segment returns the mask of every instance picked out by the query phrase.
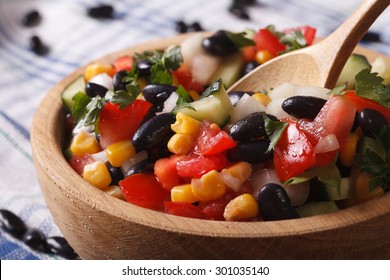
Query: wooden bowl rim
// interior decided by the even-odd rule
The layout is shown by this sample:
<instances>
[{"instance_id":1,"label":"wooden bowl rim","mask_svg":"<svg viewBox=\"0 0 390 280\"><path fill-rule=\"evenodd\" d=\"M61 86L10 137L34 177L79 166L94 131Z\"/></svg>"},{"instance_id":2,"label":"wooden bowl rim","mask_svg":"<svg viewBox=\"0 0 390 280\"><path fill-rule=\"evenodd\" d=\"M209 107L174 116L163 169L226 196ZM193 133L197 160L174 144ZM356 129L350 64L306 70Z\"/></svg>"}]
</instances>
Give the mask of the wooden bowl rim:
<instances>
[{"instance_id":1,"label":"wooden bowl rim","mask_svg":"<svg viewBox=\"0 0 390 280\"><path fill-rule=\"evenodd\" d=\"M59 120L62 110L62 106L60 94L66 85L83 73L86 65L79 68L70 74L52 88L42 101L35 113L31 130L31 141L35 165L53 179L55 187L89 205L107 214L121 218L124 222L141 224L145 226L173 232L203 236L209 236L231 238L251 237L250 238L305 235L311 233L326 231L331 231L347 227L353 224L362 224L374 217L390 215L390 196L387 194L382 197L334 213L298 219L266 222L238 222L216 221L193 219L170 215L140 207L117 199L94 187L89 184L73 170L63 156L60 140L56 135L56 120ZM151 49L165 48L172 44L176 44L193 34L187 34L155 40L135 45L113 53L106 55L101 58L91 62L111 62L115 57ZM370 59L380 55L389 59L383 55L368 49L358 46L356 52L364 54ZM56 183L56 181L71 182L65 185ZM53 172L53 170L64 170L64 172ZM52 159L49 163L48 159ZM40 186L44 188L48 186Z\"/></svg>"}]
</instances>

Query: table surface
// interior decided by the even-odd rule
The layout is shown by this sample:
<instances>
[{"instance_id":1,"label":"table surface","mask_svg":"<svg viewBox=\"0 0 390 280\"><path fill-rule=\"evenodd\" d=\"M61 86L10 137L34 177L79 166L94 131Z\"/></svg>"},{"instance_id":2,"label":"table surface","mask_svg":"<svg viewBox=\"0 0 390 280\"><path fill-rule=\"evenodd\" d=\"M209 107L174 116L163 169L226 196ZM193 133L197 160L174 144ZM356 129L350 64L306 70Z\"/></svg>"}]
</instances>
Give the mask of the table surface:
<instances>
[{"instance_id":1,"label":"table surface","mask_svg":"<svg viewBox=\"0 0 390 280\"><path fill-rule=\"evenodd\" d=\"M260 0L247 8L250 20L240 19L229 13L228 8L231 4L232 0L188 0L184 1L170 0L129 0L105 1L113 5L115 12L115 19L103 20L92 19L86 15L87 9L102 2L90 0L0 0L0 198L0 209L7 209L15 213L25 221L29 227L38 228L47 236L61 235L51 216L40 191L33 163L29 138L32 119L35 110L46 93L59 81L78 67L106 54L147 40L176 35L175 22L182 20L189 24L198 21L205 30L214 31L221 29L241 31L247 28L259 29L273 23L278 29L306 25L316 27L318 36L323 37L332 32L355 10L362 1L352 0L330 0L326 1L306 0ZM0 229L0 259L60 259L60 257L36 252ZM390 56L390 8L372 26L371 31L380 35L381 40L377 42L362 43L362 45ZM39 56L33 53L29 47L29 37L37 35L51 48L47 56ZM43 18L36 27L24 27L21 23L21 18L31 9L37 9Z\"/></svg>"}]
</instances>

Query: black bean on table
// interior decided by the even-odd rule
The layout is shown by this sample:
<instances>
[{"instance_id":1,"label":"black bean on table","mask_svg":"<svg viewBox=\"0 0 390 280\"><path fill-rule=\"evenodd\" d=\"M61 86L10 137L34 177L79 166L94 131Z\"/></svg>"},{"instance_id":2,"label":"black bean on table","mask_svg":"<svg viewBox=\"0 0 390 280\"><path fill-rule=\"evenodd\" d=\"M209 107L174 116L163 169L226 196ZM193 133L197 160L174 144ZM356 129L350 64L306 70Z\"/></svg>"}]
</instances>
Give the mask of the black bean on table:
<instances>
[{"instance_id":1,"label":"black bean on table","mask_svg":"<svg viewBox=\"0 0 390 280\"><path fill-rule=\"evenodd\" d=\"M358 122L361 129L364 135L370 137L374 137L374 135L379 133L382 127L388 124L388 122L386 118L379 112L375 110L368 108L364 108L358 115Z\"/></svg>"},{"instance_id":2,"label":"black bean on table","mask_svg":"<svg viewBox=\"0 0 390 280\"><path fill-rule=\"evenodd\" d=\"M381 37L379 33L373 31L369 31L365 33L362 38L361 41L366 42L379 42L381 41Z\"/></svg>"},{"instance_id":3,"label":"black bean on table","mask_svg":"<svg viewBox=\"0 0 390 280\"><path fill-rule=\"evenodd\" d=\"M228 11L232 14L238 18L248 20L250 19L250 17L246 9L245 5L233 3L233 4L229 6Z\"/></svg>"},{"instance_id":4,"label":"black bean on table","mask_svg":"<svg viewBox=\"0 0 390 280\"><path fill-rule=\"evenodd\" d=\"M23 236L22 241L27 245L33 249L38 249L43 247L45 242L46 242L46 238L42 232L40 230L32 228L29 228L25 234Z\"/></svg>"},{"instance_id":5,"label":"black bean on table","mask_svg":"<svg viewBox=\"0 0 390 280\"><path fill-rule=\"evenodd\" d=\"M46 239L44 246L43 252L54 254L61 256L68 259L75 259L78 257L74 250L73 249L65 239L65 238L58 236L54 236Z\"/></svg>"},{"instance_id":6,"label":"black bean on table","mask_svg":"<svg viewBox=\"0 0 390 280\"><path fill-rule=\"evenodd\" d=\"M261 188L258 195L258 202L261 215L264 221L270 221L291 219L300 218L299 214L298 214L293 206L291 206L290 198L289 198L287 193L283 187L277 184L273 183L268 183Z\"/></svg>"},{"instance_id":7,"label":"black bean on table","mask_svg":"<svg viewBox=\"0 0 390 280\"><path fill-rule=\"evenodd\" d=\"M110 19L114 18L114 9L112 5L107 4L104 4L88 8L87 13L90 17L98 19Z\"/></svg>"},{"instance_id":8,"label":"black bean on table","mask_svg":"<svg viewBox=\"0 0 390 280\"><path fill-rule=\"evenodd\" d=\"M23 26L27 27L31 27L36 26L40 23L42 19L41 15L38 10L37 10L33 9L35 10L31 10L25 14L22 18L21 22Z\"/></svg>"},{"instance_id":9,"label":"black bean on table","mask_svg":"<svg viewBox=\"0 0 390 280\"><path fill-rule=\"evenodd\" d=\"M88 82L86 85L86 94L91 97L100 96L100 97L104 97L108 90L107 88L101 85L94 83Z\"/></svg>"},{"instance_id":10,"label":"black bean on table","mask_svg":"<svg viewBox=\"0 0 390 280\"><path fill-rule=\"evenodd\" d=\"M271 141L264 139L259 139L257 140L247 141L238 143L237 146L227 151L227 157L231 162L245 161L253 164L266 161L271 158L272 154L272 150L267 152L270 142Z\"/></svg>"},{"instance_id":11,"label":"black bean on table","mask_svg":"<svg viewBox=\"0 0 390 280\"><path fill-rule=\"evenodd\" d=\"M205 51L211 55L221 57L227 56L235 53L239 50L238 49L235 44L231 41L227 34L225 30L219 30L214 34L206 38L202 41L202 46Z\"/></svg>"},{"instance_id":12,"label":"black bean on table","mask_svg":"<svg viewBox=\"0 0 390 280\"><path fill-rule=\"evenodd\" d=\"M133 144L136 150L150 150L154 148L159 146L167 141L174 133L171 128L171 124L173 124L176 120L172 114L168 113L162 113L151 118L144 122L137 130L134 135L132 139Z\"/></svg>"},{"instance_id":13,"label":"black bean on table","mask_svg":"<svg viewBox=\"0 0 390 280\"><path fill-rule=\"evenodd\" d=\"M229 133L234 140L239 141L251 140L262 137L266 137L267 135L265 128L264 118L265 112L255 112L237 121L230 126ZM268 115L267 116L271 119L275 121L277 120L276 116Z\"/></svg>"},{"instance_id":14,"label":"black bean on table","mask_svg":"<svg viewBox=\"0 0 390 280\"><path fill-rule=\"evenodd\" d=\"M186 23L182 20L179 20L175 22L175 27L177 32L180 33L186 33L188 28Z\"/></svg>"},{"instance_id":15,"label":"black bean on table","mask_svg":"<svg viewBox=\"0 0 390 280\"><path fill-rule=\"evenodd\" d=\"M284 100L281 107L286 112L290 115L299 119L305 118L306 119L314 119L317 115L326 102L326 100L321 98L309 96L294 96Z\"/></svg>"},{"instance_id":16,"label":"black bean on table","mask_svg":"<svg viewBox=\"0 0 390 280\"><path fill-rule=\"evenodd\" d=\"M13 236L17 238L21 238L26 232L27 231L27 227L23 220L16 215L12 212L8 210L4 209L0 209L0 225L3 230L7 232Z\"/></svg>"},{"instance_id":17,"label":"black bean on table","mask_svg":"<svg viewBox=\"0 0 390 280\"><path fill-rule=\"evenodd\" d=\"M177 87L175 86L163 84L149 84L144 87L142 91L143 96L145 100L156 105L158 105L164 103L173 92L177 90Z\"/></svg>"}]
</instances>

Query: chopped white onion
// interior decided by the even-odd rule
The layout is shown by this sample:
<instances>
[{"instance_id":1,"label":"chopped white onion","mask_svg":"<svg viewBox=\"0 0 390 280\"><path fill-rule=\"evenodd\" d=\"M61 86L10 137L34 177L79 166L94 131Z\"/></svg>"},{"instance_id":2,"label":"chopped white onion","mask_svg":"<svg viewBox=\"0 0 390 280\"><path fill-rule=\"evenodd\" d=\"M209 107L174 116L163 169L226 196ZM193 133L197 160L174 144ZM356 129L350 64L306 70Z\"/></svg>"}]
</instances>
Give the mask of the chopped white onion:
<instances>
[{"instance_id":1,"label":"chopped white onion","mask_svg":"<svg viewBox=\"0 0 390 280\"><path fill-rule=\"evenodd\" d=\"M133 157L123 162L121 166L121 172L125 174L131 167L140 162L147 159L148 157L148 155L146 151L142 151L137 153L133 156Z\"/></svg>"},{"instance_id":2,"label":"chopped white onion","mask_svg":"<svg viewBox=\"0 0 390 280\"><path fill-rule=\"evenodd\" d=\"M203 37L200 33L196 33L196 34L188 38L181 43L181 52L183 59L183 64L187 69L191 69L194 57L199 54L204 53L204 50L202 46Z\"/></svg>"},{"instance_id":3,"label":"chopped white onion","mask_svg":"<svg viewBox=\"0 0 390 280\"><path fill-rule=\"evenodd\" d=\"M201 53L199 54L198 54L193 58L191 70L192 71L192 75L194 79L202 84L209 84L214 74L217 70L221 63L221 59L217 57L206 54Z\"/></svg>"},{"instance_id":4,"label":"chopped white onion","mask_svg":"<svg viewBox=\"0 0 390 280\"><path fill-rule=\"evenodd\" d=\"M268 95L270 98L272 100L280 98L284 98L285 99L295 95L295 91L296 85L287 82L280 85L279 85L273 89L268 93Z\"/></svg>"},{"instance_id":5,"label":"chopped white onion","mask_svg":"<svg viewBox=\"0 0 390 280\"><path fill-rule=\"evenodd\" d=\"M253 193L252 193L256 200L257 200L258 196L258 194L261 188L268 183L272 183L281 184L276 174L276 173L275 169L271 168L265 168L253 173L249 179L249 182L252 187L253 191Z\"/></svg>"},{"instance_id":6,"label":"chopped white onion","mask_svg":"<svg viewBox=\"0 0 390 280\"><path fill-rule=\"evenodd\" d=\"M233 109L231 116L230 123L233 123L243 118L252 113L265 111L265 106L264 106L258 102L251 96L245 93L239 100L236 105Z\"/></svg>"},{"instance_id":7,"label":"chopped white onion","mask_svg":"<svg viewBox=\"0 0 390 280\"><path fill-rule=\"evenodd\" d=\"M112 90L113 89L113 85L112 78L108 75L105 73L103 73L95 76L87 82L97 84L102 86L108 89L108 90Z\"/></svg>"},{"instance_id":8,"label":"chopped white onion","mask_svg":"<svg viewBox=\"0 0 390 280\"><path fill-rule=\"evenodd\" d=\"M324 153L336 150L340 147L337 137L333 133L321 138L320 138L317 144L314 148L315 153Z\"/></svg>"},{"instance_id":9,"label":"chopped white onion","mask_svg":"<svg viewBox=\"0 0 390 280\"><path fill-rule=\"evenodd\" d=\"M161 113L171 112L174 108L176 105L177 101L179 97L179 96L176 92L172 92L169 97L165 100L162 112Z\"/></svg>"},{"instance_id":10,"label":"chopped white onion","mask_svg":"<svg viewBox=\"0 0 390 280\"><path fill-rule=\"evenodd\" d=\"M277 98L273 100L267 105L267 106L265 110L266 113L274 116L280 119L291 117L288 113L283 110L281 106L285 99L286 98Z\"/></svg>"},{"instance_id":11,"label":"chopped white onion","mask_svg":"<svg viewBox=\"0 0 390 280\"><path fill-rule=\"evenodd\" d=\"M92 158L96 161L108 162L106 161L108 161L107 157L106 152L105 150L102 151L97 153L91 154Z\"/></svg>"},{"instance_id":12,"label":"chopped white onion","mask_svg":"<svg viewBox=\"0 0 390 280\"><path fill-rule=\"evenodd\" d=\"M323 87L317 86L303 86L299 85L295 87L294 95L303 96L311 96L321 98L327 100L328 100L330 96L327 94L331 91L328 89Z\"/></svg>"},{"instance_id":13,"label":"chopped white onion","mask_svg":"<svg viewBox=\"0 0 390 280\"><path fill-rule=\"evenodd\" d=\"M304 204L308 197L310 190L310 186L308 181L305 182L297 184L283 185L282 186L286 191L290 199L292 207L293 206L299 206Z\"/></svg>"}]
</instances>

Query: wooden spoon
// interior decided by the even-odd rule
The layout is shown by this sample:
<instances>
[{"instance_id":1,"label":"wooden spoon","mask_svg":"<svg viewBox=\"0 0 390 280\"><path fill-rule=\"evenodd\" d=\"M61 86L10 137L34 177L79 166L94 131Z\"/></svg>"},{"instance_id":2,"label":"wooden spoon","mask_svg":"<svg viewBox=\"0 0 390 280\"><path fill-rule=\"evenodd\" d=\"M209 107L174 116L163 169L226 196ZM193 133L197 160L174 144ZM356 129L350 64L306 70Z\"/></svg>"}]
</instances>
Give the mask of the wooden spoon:
<instances>
[{"instance_id":1,"label":"wooden spoon","mask_svg":"<svg viewBox=\"0 0 390 280\"><path fill-rule=\"evenodd\" d=\"M344 65L354 49L363 36L381 13L389 6L390 0L366 0L358 9L355 13L351 16L336 30L326 38L315 45L285 54L259 66L230 87L228 91L242 90L243 91L252 91L273 88L285 82L289 82L300 85L315 85L329 88L333 88Z\"/></svg>"}]
</instances>

